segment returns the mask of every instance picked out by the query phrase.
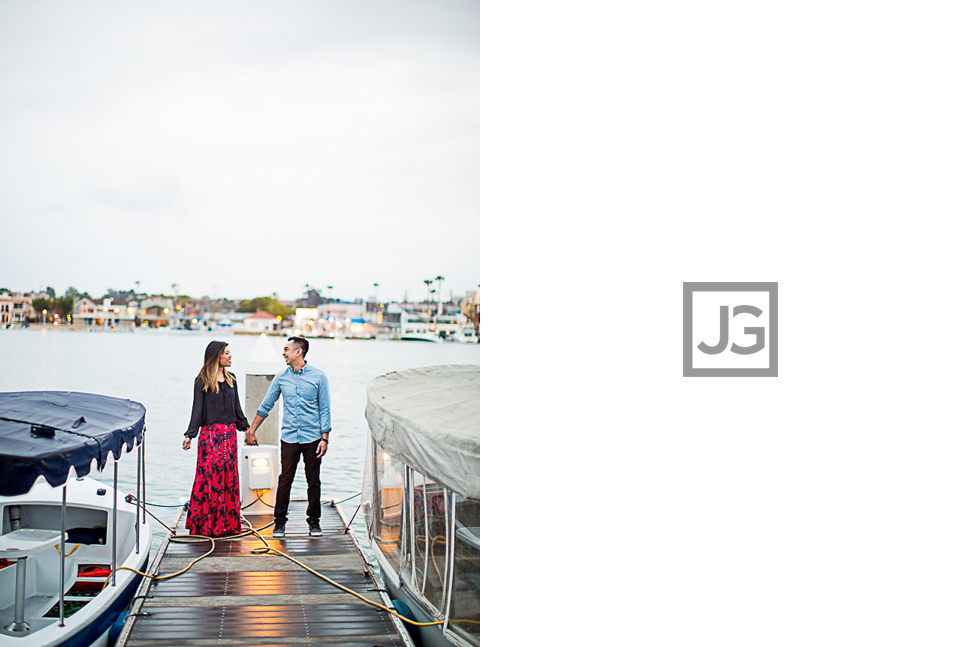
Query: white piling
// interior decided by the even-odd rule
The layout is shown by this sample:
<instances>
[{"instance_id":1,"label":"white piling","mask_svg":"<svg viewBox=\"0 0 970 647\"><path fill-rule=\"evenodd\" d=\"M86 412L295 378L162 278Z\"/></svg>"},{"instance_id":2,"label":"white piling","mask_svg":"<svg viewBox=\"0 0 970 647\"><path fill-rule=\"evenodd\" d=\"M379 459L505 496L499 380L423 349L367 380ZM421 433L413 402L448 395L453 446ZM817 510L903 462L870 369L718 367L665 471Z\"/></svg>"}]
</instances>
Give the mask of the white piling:
<instances>
[{"instance_id":1,"label":"white piling","mask_svg":"<svg viewBox=\"0 0 970 647\"><path fill-rule=\"evenodd\" d=\"M280 469L279 456L279 443L281 431L281 418L282 404L281 397L257 431L258 447L246 446L244 434L238 434L239 446L239 465L241 496L241 503L246 509L242 512L265 514L272 511L276 493L276 485ZM248 420L252 423L259 407L267 392L274 376L286 367L281 354L275 350L265 333L262 333L246 360L246 389L244 410ZM258 500L256 492L251 489L250 459L253 453L270 456L273 467L272 489L261 494L262 502Z\"/></svg>"}]
</instances>

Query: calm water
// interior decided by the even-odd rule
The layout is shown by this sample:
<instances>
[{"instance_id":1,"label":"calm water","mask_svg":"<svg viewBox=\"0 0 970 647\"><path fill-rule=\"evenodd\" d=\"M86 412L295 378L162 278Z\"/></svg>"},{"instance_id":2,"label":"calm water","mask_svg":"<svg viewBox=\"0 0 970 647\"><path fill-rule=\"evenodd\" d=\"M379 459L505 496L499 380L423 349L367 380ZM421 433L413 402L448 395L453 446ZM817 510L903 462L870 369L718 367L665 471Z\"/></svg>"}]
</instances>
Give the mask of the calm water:
<instances>
[{"instance_id":1,"label":"calm water","mask_svg":"<svg viewBox=\"0 0 970 647\"><path fill-rule=\"evenodd\" d=\"M141 331L133 333L92 333L35 329L27 330L0 330L0 391L55 390L89 392L137 401L146 407L147 489L146 502L174 506L188 501L195 473L196 442L189 452L180 447L191 413L193 381L202 364L205 346L213 339L228 341L233 357L232 370L241 381L239 392L245 398L246 359L259 337L216 333L194 334ZM368 427L364 416L367 386L372 379L387 372L437 364L480 364L480 346L473 344L311 339L307 361L325 371L331 387L332 440L321 471L323 501L341 500L361 492L363 460ZM136 485L135 452L125 455L119 464L119 491L134 494ZM306 498L306 485L301 462L291 494L292 498ZM174 508L148 508L169 526L179 512ZM367 545L362 515L358 514L352 529L359 540ZM357 496L340 506L348 517L353 515L361 499ZM306 503L296 501L290 505L290 518L301 518ZM112 472L110 465L103 474L91 473L93 477L111 484ZM157 523L153 547L157 548L166 532ZM281 353L285 337L269 337L273 346Z\"/></svg>"}]
</instances>

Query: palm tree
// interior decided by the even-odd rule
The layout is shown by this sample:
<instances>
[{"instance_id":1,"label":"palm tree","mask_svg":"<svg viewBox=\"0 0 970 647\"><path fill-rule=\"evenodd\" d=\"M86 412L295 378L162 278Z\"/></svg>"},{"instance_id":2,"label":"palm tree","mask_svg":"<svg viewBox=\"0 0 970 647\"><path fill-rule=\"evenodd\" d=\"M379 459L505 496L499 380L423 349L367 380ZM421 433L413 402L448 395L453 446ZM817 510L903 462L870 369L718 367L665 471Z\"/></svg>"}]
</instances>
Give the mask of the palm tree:
<instances>
[{"instance_id":1,"label":"palm tree","mask_svg":"<svg viewBox=\"0 0 970 647\"><path fill-rule=\"evenodd\" d=\"M433 282L433 280L424 280L423 282L425 283L429 292L428 293L428 298L427 302L429 303L429 312L430 310L431 294L432 292L430 287Z\"/></svg>"},{"instance_id":2,"label":"palm tree","mask_svg":"<svg viewBox=\"0 0 970 647\"><path fill-rule=\"evenodd\" d=\"M328 298L332 303L332 292L333 286L331 285L329 285L327 286L328 290Z\"/></svg>"},{"instance_id":3,"label":"palm tree","mask_svg":"<svg viewBox=\"0 0 970 647\"><path fill-rule=\"evenodd\" d=\"M441 311L441 297L442 293L441 288L441 283L444 279L444 277L440 275L437 275L434 280L438 281L438 301L436 313L436 316L440 317Z\"/></svg>"},{"instance_id":4,"label":"palm tree","mask_svg":"<svg viewBox=\"0 0 970 647\"><path fill-rule=\"evenodd\" d=\"M436 318L432 316L431 323L431 328L432 332L434 332L436 328ZM433 300L433 296L436 292L437 291L433 289L429 289L429 296L430 294L429 300Z\"/></svg>"},{"instance_id":5,"label":"palm tree","mask_svg":"<svg viewBox=\"0 0 970 647\"><path fill-rule=\"evenodd\" d=\"M375 291L375 310L379 309L378 295L378 291L379 283L374 283Z\"/></svg>"}]
</instances>

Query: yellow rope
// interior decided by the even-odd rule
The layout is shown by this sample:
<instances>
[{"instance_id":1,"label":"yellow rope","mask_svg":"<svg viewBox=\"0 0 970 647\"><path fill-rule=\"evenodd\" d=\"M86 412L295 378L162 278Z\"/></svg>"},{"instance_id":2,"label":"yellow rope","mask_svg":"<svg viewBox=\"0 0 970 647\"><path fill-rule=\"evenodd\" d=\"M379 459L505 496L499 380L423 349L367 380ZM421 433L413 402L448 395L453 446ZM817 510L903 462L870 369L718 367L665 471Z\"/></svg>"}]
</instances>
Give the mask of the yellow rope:
<instances>
[{"instance_id":1,"label":"yellow rope","mask_svg":"<svg viewBox=\"0 0 970 647\"><path fill-rule=\"evenodd\" d=\"M351 594L368 604L377 607L414 626L431 626L444 624L445 620L426 623L420 623L405 617L393 610L379 603L370 600L358 593L350 589L345 587L322 574L296 559L282 552L267 545L265 548L256 548L252 550L252 554L274 554L285 558L295 563L301 567L332 585L343 591Z\"/></svg>"},{"instance_id":2,"label":"yellow rope","mask_svg":"<svg viewBox=\"0 0 970 647\"><path fill-rule=\"evenodd\" d=\"M183 535L177 539L173 537L169 541L177 543L199 543L195 540L207 540L211 542L211 546L208 552L192 561L188 566L181 570L173 573L157 576L142 572L136 569L124 566L117 567L116 570L127 570L159 582L182 574L186 572L199 561L210 555L214 552L216 546L214 538L205 536L195 535ZM185 542L183 538L190 540Z\"/></svg>"},{"instance_id":3,"label":"yellow rope","mask_svg":"<svg viewBox=\"0 0 970 647\"><path fill-rule=\"evenodd\" d=\"M214 552L216 545L216 541L221 541L241 538L252 535L257 536L265 545L266 543L258 531L271 526L272 522L258 529L254 529L248 519L241 515L242 520L249 526L247 530L237 534L214 538L209 536L188 534L184 535L170 536L169 541L173 543L199 543L204 540L212 543L208 552L192 561L188 566L181 570L173 573L162 575L153 575L128 567L121 566L115 570L128 570L157 581L163 581L182 574L186 572L197 563Z\"/></svg>"},{"instance_id":4,"label":"yellow rope","mask_svg":"<svg viewBox=\"0 0 970 647\"><path fill-rule=\"evenodd\" d=\"M65 557L69 557L71 555L79 548L81 544L79 543L75 545L75 547L70 552L65 555ZM60 549L58 544L54 545L56 551L60 554Z\"/></svg>"},{"instance_id":5,"label":"yellow rope","mask_svg":"<svg viewBox=\"0 0 970 647\"><path fill-rule=\"evenodd\" d=\"M434 554L434 545L437 543L446 544L447 542L446 537L438 535L434 537L431 542L430 551L431 561L439 577L439 581L444 587L443 576L437 565ZM426 537L425 535L416 535L415 540L425 541ZM423 556L419 551L418 556ZM427 559L424 560L426 563Z\"/></svg>"},{"instance_id":6,"label":"yellow rope","mask_svg":"<svg viewBox=\"0 0 970 647\"><path fill-rule=\"evenodd\" d=\"M182 535L169 537L169 541L176 543L195 543L208 540L212 545L208 552L192 561L189 565L180 571L163 575L151 575L129 567L119 567L115 570L128 570L148 578L159 581L170 579L186 572L199 561L210 555L215 551L216 541L236 539L252 535L256 537L265 545L261 548L257 547L252 550L252 554L263 555L275 554L291 561L337 588L358 598L367 604L377 607L407 623L416 626L428 626L443 625L445 621L441 621L422 623L407 618L396 611L381 604L368 599L360 594L338 583L292 557L270 546L266 540L259 532L271 526L273 522L267 524L262 527L255 529L244 515L240 515L249 528L245 531L234 535L216 538L199 535ZM452 619L448 622L464 622L476 624L480 621Z\"/></svg>"}]
</instances>

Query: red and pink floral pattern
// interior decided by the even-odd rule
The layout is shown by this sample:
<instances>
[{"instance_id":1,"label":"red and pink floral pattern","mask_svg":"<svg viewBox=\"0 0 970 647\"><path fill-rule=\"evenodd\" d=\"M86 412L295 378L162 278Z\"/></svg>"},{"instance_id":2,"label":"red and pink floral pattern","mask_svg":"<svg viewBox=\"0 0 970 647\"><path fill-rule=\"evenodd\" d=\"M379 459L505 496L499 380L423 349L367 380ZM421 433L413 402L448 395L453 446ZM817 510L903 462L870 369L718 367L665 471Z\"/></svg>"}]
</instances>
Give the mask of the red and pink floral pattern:
<instances>
[{"instance_id":1,"label":"red and pink floral pattern","mask_svg":"<svg viewBox=\"0 0 970 647\"><path fill-rule=\"evenodd\" d=\"M239 479L237 461L237 445L235 423L225 424L216 423L202 427L199 434L197 468L185 528L192 534L216 537L236 534L241 532Z\"/></svg>"}]
</instances>

